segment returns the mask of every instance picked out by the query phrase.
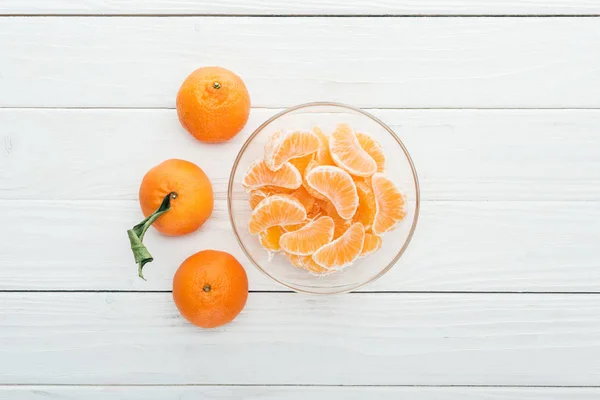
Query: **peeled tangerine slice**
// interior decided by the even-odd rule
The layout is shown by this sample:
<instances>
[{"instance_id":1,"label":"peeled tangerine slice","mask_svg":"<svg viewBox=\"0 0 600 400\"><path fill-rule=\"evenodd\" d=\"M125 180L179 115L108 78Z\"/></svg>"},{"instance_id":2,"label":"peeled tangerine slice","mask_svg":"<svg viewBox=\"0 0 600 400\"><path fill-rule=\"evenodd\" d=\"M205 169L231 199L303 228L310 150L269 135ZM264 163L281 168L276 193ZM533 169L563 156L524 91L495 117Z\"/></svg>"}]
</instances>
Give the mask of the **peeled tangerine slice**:
<instances>
[{"instance_id":1,"label":"peeled tangerine slice","mask_svg":"<svg viewBox=\"0 0 600 400\"><path fill-rule=\"evenodd\" d=\"M390 180L383 173L375 173L372 178L372 186L376 201L376 211L372 228L373 233L378 235L393 230L398 222L399 222L405 217L404 206L404 198L402 194Z\"/></svg>"},{"instance_id":2,"label":"peeled tangerine slice","mask_svg":"<svg viewBox=\"0 0 600 400\"><path fill-rule=\"evenodd\" d=\"M276 172L269 169L263 160L255 160L250 166L242 182L243 187L249 190L253 190L269 186L274 186L289 189L298 189L302 184L302 177L297 169L290 163L285 163Z\"/></svg>"},{"instance_id":3,"label":"peeled tangerine slice","mask_svg":"<svg viewBox=\"0 0 600 400\"><path fill-rule=\"evenodd\" d=\"M268 141L265 145L264 159L268 168L274 171L278 170L288 161L293 158L302 157L315 152L319 149L320 143L318 136L311 132L301 131L296 131L288 132L278 131L270 137Z\"/></svg>"},{"instance_id":4,"label":"peeled tangerine slice","mask_svg":"<svg viewBox=\"0 0 600 400\"><path fill-rule=\"evenodd\" d=\"M320 143L320 147L316 154L315 159L319 165L335 165L331 157L329 150L329 138L321 129L317 127L313 127L313 132L318 136Z\"/></svg>"},{"instance_id":5,"label":"peeled tangerine slice","mask_svg":"<svg viewBox=\"0 0 600 400\"><path fill-rule=\"evenodd\" d=\"M303 177L303 185L309 194L316 199L320 200L327 201L327 198L315 190L310 187L306 181L306 177L309 172L313 169L319 166L319 164L315 161L311 161L306 168Z\"/></svg>"},{"instance_id":6,"label":"peeled tangerine slice","mask_svg":"<svg viewBox=\"0 0 600 400\"><path fill-rule=\"evenodd\" d=\"M252 212L249 225L249 232L252 234L257 234L273 226L280 225L295 224L304 221L307 217L306 211L302 204L296 199L288 195L281 194L277 194L267 198L260 202Z\"/></svg>"},{"instance_id":7,"label":"peeled tangerine slice","mask_svg":"<svg viewBox=\"0 0 600 400\"><path fill-rule=\"evenodd\" d=\"M306 169L310 162L314 160L315 156L315 152L307 155L300 157L290 159L289 162L300 172L301 176L303 176Z\"/></svg>"},{"instance_id":8,"label":"peeled tangerine slice","mask_svg":"<svg viewBox=\"0 0 600 400\"><path fill-rule=\"evenodd\" d=\"M360 178L355 181L359 201L359 205L356 214L354 218L354 222L360 222L364 225L366 230L371 229L376 211L376 202L374 193L370 185L364 179Z\"/></svg>"},{"instance_id":9,"label":"peeled tangerine slice","mask_svg":"<svg viewBox=\"0 0 600 400\"><path fill-rule=\"evenodd\" d=\"M349 265L357 259L360 255L362 250L365 237L365 230L363 225L359 223L354 223L344 234L337 239L322 247L313 254L312 258L317 264L328 269L340 269Z\"/></svg>"},{"instance_id":10,"label":"peeled tangerine slice","mask_svg":"<svg viewBox=\"0 0 600 400\"><path fill-rule=\"evenodd\" d=\"M351 174L357 176L368 177L377 171L377 165L375 161L361 146L352 128L346 124L339 124L329 140L329 147L331 156L336 165L342 168Z\"/></svg>"},{"instance_id":11,"label":"peeled tangerine slice","mask_svg":"<svg viewBox=\"0 0 600 400\"><path fill-rule=\"evenodd\" d=\"M326 268L322 267L315 263L311 256L302 256L288 253L284 253L289 262L294 266L308 271L314 274L320 275L324 275L330 271Z\"/></svg>"},{"instance_id":12,"label":"peeled tangerine slice","mask_svg":"<svg viewBox=\"0 0 600 400\"><path fill-rule=\"evenodd\" d=\"M377 167L377 172L384 172L385 168L386 159L381 145L369 135L362 133L356 133L356 136L361 147L373 158L376 163Z\"/></svg>"},{"instance_id":13,"label":"peeled tangerine slice","mask_svg":"<svg viewBox=\"0 0 600 400\"><path fill-rule=\"evenodd\" d=\"M333 219L327 216L323 216L309 223L296 231L285 233L280 237L280 246L285 252L297 255L311 255L317 250L331 241L333 237L334 225Z\"/></svg>"},{"instance_id":14,"label":"peeled tangerine slice","mask_svg":"<svg viewBox=\"0 0 600 400\"><path fill-rule=\"evenodd\" d=\"M266 192L261 190L254 190L250 192L249 201L249 203L251 207L251 209L255 209L258 204L263 200L268 197L269 197L269 193Z\"/></svg>"},{"instance_id":15,"label":"peeled tangerine slice","mask_svg":"<svg viewBox=\"0 0 600 400\"><path fill-rule=\"evenodd\" d=\"M366 233L362 250L359 257L365 257L375 252L381 248L382 244L382 238L374 234Z\"/></svg>"},{"instance_id":16,"label":"peeled tangerine slice","mask_svg":"<svg viewBox=\"0 0 600 400\"><path fill-rule=\"evenodd\" d=\"M319 166L310 170L306 175L306 182L310 188L316 191L328 199L334 206L337 212L341 218L346 219L352 218L356 212L359 202L355 184L351 176L345 171L338 167L332 166Z\"/></svg>"},{"instance_id":17,"label":"peeled tangerine slice","mask_svg":"<svg viewBox=\"0 0 600 400\"><path fill-rule=\"evenodd\" d=\"M259 240L262 246L267 250L273 252L277 252L281 250L280 243L280 238L284 232L282 228L278 226L273 226L259 233Z\"/></svg>"}]
</instances>

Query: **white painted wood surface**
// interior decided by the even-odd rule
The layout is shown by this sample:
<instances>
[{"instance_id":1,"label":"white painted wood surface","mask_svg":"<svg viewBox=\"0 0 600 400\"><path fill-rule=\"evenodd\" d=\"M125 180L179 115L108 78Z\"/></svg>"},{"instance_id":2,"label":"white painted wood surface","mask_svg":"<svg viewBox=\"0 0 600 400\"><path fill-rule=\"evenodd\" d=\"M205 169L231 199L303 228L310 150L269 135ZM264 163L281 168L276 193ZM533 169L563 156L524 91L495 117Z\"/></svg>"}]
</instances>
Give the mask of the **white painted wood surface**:
<instances>
[{"instance_id":1,"label":"white painted wood surface","mask_svg":"<svg viewBox=\"0 0 600 400\"><path fill-rule=\"evenodd\" d=\"M508 14L527 15L589 15L600 14L600 5L594 0L483 0L374 0L370 1L360 0L339 1L333 0L298 0L291 2L276 0L224 0L220 1L200 0L146 0L138 2L127 0L3 0L0 4L0 15L23 14L31 15L96 14L118 15L119 14L159 15L202 14L227 15L271 15L275 14L288 15L346 15L350 14L373 15L500 15Z\"/></svg>"},{"instance_id":2,"label":"white painted wood surface","mask_svg":"<svg viewBox=\"0 0 600 400\"><path fill-rule=\"evenodd\" d=\"M597 262L598 230L600 223L600 205L596 202L439 202L423 202L418 230L408 250L397 265L380 280L360 291L457 291L600 292L600 269ZM249 276L251 290L285 290L264 276L247 260L238 245L231 229L224 200L218 200L213 216L200 230L190 235L176 239L162 236L155 231L149 231L145 240L156 260L145 268L146 282L138 278L125 231L143 219L137 201L35 201L6 200L0 202L0 235L3 239L3 251L0 260L0 290L171 290L173 275L180 263L190 255L205 248L214 248L230 252L244 264Z\"/></svg>"},{"instance_id":3,"label":"white painted wood surface","mask_svg":"<svg viewBox=\"0 0 600 400\"><path fill-rule=\"evenodd\" d=\"M423 200L493 201L506 200L600 200L600 110L379 110L368 110L391 126L408 147L418 170ZM179 124L175 110L62 110L0 109L0 192L3 199L106 200L137 199L141 178L148 169L168 158L183 158L199 164L211 179L218 200L224 200L231 167L244 140L265 120L279 110L252 109L250 120L243 132L230 142L219 145L206 145L194 140Z\"/></svg>"},{"instance_id":4,"label":"white painted wood surface","mask_svg":"<svg viewBox=\"0 0 600 400\"><path fill-rule=\"evenodd\" d=\"M95 0L5 0L0 3L0 387L0 399L169 399L173 398L316 399L389 399L584 400L600 398L600 276L597 253L600 219L600 16L600 3L594 0L315 1ZM283 292L247 262L235 241L227 220L225 192L229 170L238 149L254 128L283 107L315 100L333 100L367 108L393 128L409 148L421 177L423 207L415 238L398 265L362 293L330 297L312 297ZM197 162L209 175L217 192L215 214L199 232L175 240L150 231L146 240L157 260L147 266L148 283L137 279L124 232L141 218L136 199L139 181L149 167L174 156ZM232 252L247 268L252 292L245 310L232 324L212 330L196 329L180 318L169 294L173 272L185 257L205 247ZM173 107L180 81L193 69L206 64L229 67L245 78L254 106L247 128L231 143L206 147L190 138L179 125Z\"/></svg>"},{"instance_id":5,"label":"white painted wood surface","mask_svg":"<svg viewBox=\"0 0 600 400\"><path fill-rule=\"evenodd\" d=\"M374 398L378 400L581 400L596 400L600 394L600 388L541 388L521 387L517 388L437 387L338 387L274 386L134 386L26 386L0 386L0 395L13 400L74 400L78 399L95 400L103 400L109 398L123 400L163 400L167 399L190 400L196 399L209 400L235 399L252 400L292 400L325 399L362 400L366 398Z\"/></svg>"},{"instance_id":6,"label":"white painted wood surface","mask_svg":"<svg viewBox=\"0 0 600 400\"><path fill-rule=\"evenodd\" d=\"M252 293L245 309L235 321L223 327L202 331L186 322L178 313L168 293L1 293L0 299L3 309L0 336L0 359L11 361L0 363L0 383L110 384L278 384L359 385L595 385L600 378L600 296L519 294L353 294L338 296L314 297L289 293Z\"/></svg>"},{"instance_id":7,"label":"white painted wood surface","mask_svg":"<svg viewBox=\"0 0 600 400\"><path fill-rule=\"evenodd\" d=\"M409 108L532 108L599 107L600 101L597 90L600 85L600 25L596 18L352 18L128 17L19 17L3 19L0 28L0 107L173 107L180 82L199 65L222 65L234 70L245 79L255 107L283 107L316 100L340 101L362 107Z\"/></svg>"}]
</instances>

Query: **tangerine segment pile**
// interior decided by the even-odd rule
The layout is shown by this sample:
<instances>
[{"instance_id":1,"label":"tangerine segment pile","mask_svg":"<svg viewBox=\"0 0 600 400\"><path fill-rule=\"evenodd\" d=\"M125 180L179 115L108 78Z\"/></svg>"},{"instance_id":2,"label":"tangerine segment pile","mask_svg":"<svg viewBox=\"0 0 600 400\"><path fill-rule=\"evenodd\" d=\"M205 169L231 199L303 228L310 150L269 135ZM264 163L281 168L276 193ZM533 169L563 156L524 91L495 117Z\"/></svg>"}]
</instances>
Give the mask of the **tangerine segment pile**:
<instances>
[{"instance_id":1,"label":"tangerine segment pile","mask_svg":"<svg viewBox=\"0 0 600 400\"><path fill-rule=\"evenodd\" d=\"M249 194L249 203L252 210L249 226L250 233L258 236L259 243L271 254L281 252L293 266L321 276L337 272L353 263L360 257L366 257L376 252L382 247L384 238L380 235L395 229L405 215L403 194L385 174L386 158L382 147L375 139L364 133L356 133L348 124L339 124L330 136L316 126L310 131L275 132L265 146L264 158L253 162L243 179L242 184Z\"/></svg>"}]
</instances>

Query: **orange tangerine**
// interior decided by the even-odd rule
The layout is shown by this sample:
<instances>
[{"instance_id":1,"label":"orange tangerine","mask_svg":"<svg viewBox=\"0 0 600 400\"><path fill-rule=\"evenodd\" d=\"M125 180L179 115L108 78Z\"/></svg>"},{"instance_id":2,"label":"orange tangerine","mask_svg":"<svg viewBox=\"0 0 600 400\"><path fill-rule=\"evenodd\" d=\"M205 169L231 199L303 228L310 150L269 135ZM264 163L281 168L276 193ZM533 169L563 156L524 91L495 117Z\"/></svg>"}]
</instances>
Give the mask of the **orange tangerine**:
<instances>
[{"instance_id":1,"label":"orange tangerine","mask_svg":"<svg viewBox=\"0 0 600 400\"><path fill-rule=\"evenodd\" d=\"M319 139L313 132L297 131L288 132L278 131L270 137L265 146L265 150L264 159L267 165L271 170L276 171L282 167L284 163L294 158L302 157L315 152L319 149L320 144Z\"/></svg>"},{"instance_id":2,"label":"orange tangerine","mask_svg":"<svg viewBox=\"0 0 600 400\"><path fill-rule=\"evenodd\" d=\"M345 219L349 219L353 217L356 212L359 201L355 184L351 176L341 168L333 166L320 166L310 169L306 174L306 182L309 187L328 199L334 205L339 216Z\"/></svg>"},{"instance_id":3,"label":"orange tangerine","mask_svg":"<svg viewBox=\"0 0 600 400\"><path fill-rule=\"evenodd\" d=\"M357 179L355 181L359 202L358 208L354 218L354 222L361 222L367 230L371 229L374 219L376 211L376 203L375 196L371 187L364 179Z\"/></svg>"},{"instance_id":4,"label":"orange tangerine","mask_svg":"<svg viewBox=\"0 0 600 400\"><path fill-rule=\"evenodd\" d=\"M307 224L303 227L295 231L282 234L280 240L280 247L287 253L302 255L311 255L317 250L331 241L333 237L334 225L333 219L327 216L323 216Z\"/></svg>"},{"instance_id":5,"label":"orange tangerine","mask_svg":"<svg viewBox=\"0 0 600 400\"><path fill-rule=\"evenodd\" d=\"M312 131L318 136L320 143L320 147L316 154L315 159L319 165L335 165L331 157L329 149L329 138L321 129L317 127L313 127Z\"/></svg>"},{"instance_id":6,"label":"orange tangerine","mask_svg":"<svg viewBox=\"0 0 600 400\"><path fill-rule=\"evenodd\" d=\"M370 136L366 134L362 133L356 133L356 136L360 145L373 159L376 163L377 167L377 172L384 172L385 168L386 158L381 145L374 139Z\"/></svg>"},{"instance_id":7,"label":"orange tangerine","mask_svg":"<svg viewBox=\"0 0 600 400\"><path fill-rule=\"evenodd\" d=\"M373 233L379 235L383 233L394 229L397 223L401 221L405 216L404 207L404 198L402 194L390 180L382 173L375 173L372 178L372 186L376 201L376 212L374 218L372 229Z\"/></svg>"},{"instance_id":8,"label":"orange tangerine","mask_svg":"<svg viewBox=\"0 0 600 400\"><path fill-rule=\"evenodd\" d=\"M249 230L251 234L257 234L272 226L279 225L285 225L298 223L304 221L307 217L305 208L297 199L289 195L281 194L277 194L267 198L260 202L252 212L249 224Z\"/></svg>"},{"instance_id":9,"label":"orange tangerine","mask_svg":"<svg viewBox=\"0 0 600 400\"><path fill-rule=\"evenodd\" d=\"M339 124L329 140L329 148L331 156L336 165L353 175L358 176L366 177L370 176L377 171L377 165L375 161L361 146L352 128L346 124Z\"/></svg>"},{"instance_id":10,"label":"orange tangerine","mask_svg":"<svg viewBox=\"0 0 600 400\"><path fill-rule=\"evenodd\" d=\"M354 223L343 235L317 250L312 256L313 260L319 265L328 269L340 269L349 265L357 259L360 255L362 250L365 237L365 230L363 225L359 223Z\"/></svg>"},{"instance_id":11,"label":"orange tangerine","mask_svg":"<svg viewBox=\"0 0 600 400\"><path fill-rule=\"evenodd\" d=\"M382 241L381 237L370 233L366 233L362 250L359 257L365 257L375 252L380 249L382 245Z\"/></svg>"},{"instance_id":12,"label":"orange tangerine","mask_svg":"<svg viewBox=\"0 0 600 400\"><path fill-rule=\"evenodd\" d=\"M264 249L274 252L277 252L281 250L280 243L280 238L284 232L282 228L278 226L273 226L259 233L259 240Z\"/></svg>"},{"instance_id":13,"label":"orange tangerine","mask_svg":"<svg viewBox=\"0 0 600 400\"><path fill-rule=\"evenodd\" d=\"M242 184L246 189L251 190L272 186L288 189L296 189L302 185L302 177L297 169L290 163L284 163L277 171L273 171L267 167L266 163L262 160L256 160L249 167L243 179Z\"/></svg>"}]
</instances>

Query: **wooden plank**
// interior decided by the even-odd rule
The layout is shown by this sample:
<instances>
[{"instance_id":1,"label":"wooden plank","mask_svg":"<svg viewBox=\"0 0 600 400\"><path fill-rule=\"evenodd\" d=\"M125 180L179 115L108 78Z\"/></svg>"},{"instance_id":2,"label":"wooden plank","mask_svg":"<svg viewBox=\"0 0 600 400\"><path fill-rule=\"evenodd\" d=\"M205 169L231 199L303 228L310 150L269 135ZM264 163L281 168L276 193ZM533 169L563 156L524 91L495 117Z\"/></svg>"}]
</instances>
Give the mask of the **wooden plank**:
<instances>
[{"instance_id":1,"label":"wooden plank","mask_svg":"<svg viewBox=\"0 0 600 400\"><path fill-rule=\"evenodd\" d=\"M430 200L600 200L600 110L369 110L392 127L405 143L413 157L420 178L422 199ZM207 145L196 141L181 128L174 110L40 110L0 109L0 125L3 129L0 139L0 199L105 199L109 200L136 199L141 178L149 168L169 158L183 158L199 164L209 175L219 201L224 201L231 166L242 144L263 121L275 114L277 110L253 109L249 122L243 132L230 142L222 145Z\"/></svg>"},{"instance_id":2,"label":"wooden plank","mask_svg":"<svg viewBox=\"0 0 600 400\"><path fill-rule=\"evenodd\" d=\"M575 295L359 294L323 297L289 294L256 293L251 295L245 310L233 323L213 330L202 330L187 323L179 315L168 293L1 293L2 324L0 339L0 384L230 384L405 385L533 385L577 386L597 385L600 375L600 318L600 297Z\"/></svg>"},{"instance_id":3,"label":"wooden plank","mask_svg":"<svg viewBox=\"0 0 600 400\"><path fill-rule=\"evenodd\" d=\"M239 73L248 85L254 106L281 107L317 100L341 101L363 107L408 108L592 108L600 106L596 88L600 86L600 25L595 18L241 18L185 17L160 18L17 17L3 19L0 28L0 107L173 107L180 83L194 69L202 65L223 65Z\"/></svg>"},{"instance_id":4,"label":"wooden plank","mask_svg":"<svg viewBox=\"0 0 600 400\"><path fill-rule=\"evenodd\" d=\"M366 291L481 291L600 292L600 270L597 264L598 227L600 223L600 203L582 202L424 202L415 237L400 262L380 280L362 289ZM0 262L0 290L170 290L172 277L182 261L197 251L213 248L230 252L244 264L249 277L251 290L287 290L261 274L246 258L236 241L228 219L224 201L218 201L213 216L201 229L193 234L178 238L164 237L151 229L145 240L156 260L145 268L147 281L139 280L125 231L142 219L137 201L1 201L0 206L0 241L3 247Z\"/></svg>"},{"instance_id":5,"label":"wooden plank","mask_svg":"<svg viewBox=\"0 0 600 400\"><path fill-rule=\"evenodd\" d=\"M225 398L232 398L250 400L287 400L326 399L362 400L372 396L380 400L396 400L401 399L424 400L590 400L596 400L600 394L600 388L520 388L436 387L334 387L278 386L131 386L0 386L0 395L13 400L46 400L50 398L58 400L68 400L84 398L88 400L103 400L107 398L117 398L121 400L154 400L200 398L204 400L219 400Z\"/></svg>"},{"instance_id":6,"label":"wooden plank","mask_svg":"<svg viewBox=\"0 0 600 400\"><path fill-rule=\"evenodd\" d=\"M202 14L287 15L345 15L349 14L378 15L492 15L516 14L521 15L566 15L599 14L600 10L598 3L592 0L532 0L522 1L484 0L455 0L451 1L433 0L405 0L401 1L385 0L366 1L356 0L342 2L335 0L322 1L314 0L299 0L292 2L283 2L275 0L230 0L217 2L206 0L180 0L176 2L165 0L154 0L139 2L133 2L126 0L105 0L100 2L93 0L82 0L75 2L67 0L4 0L0 5L0 15L20 14L35 15L94 14L113 15L117 14L160 15Z\"/></svg>"}]
</instances>

